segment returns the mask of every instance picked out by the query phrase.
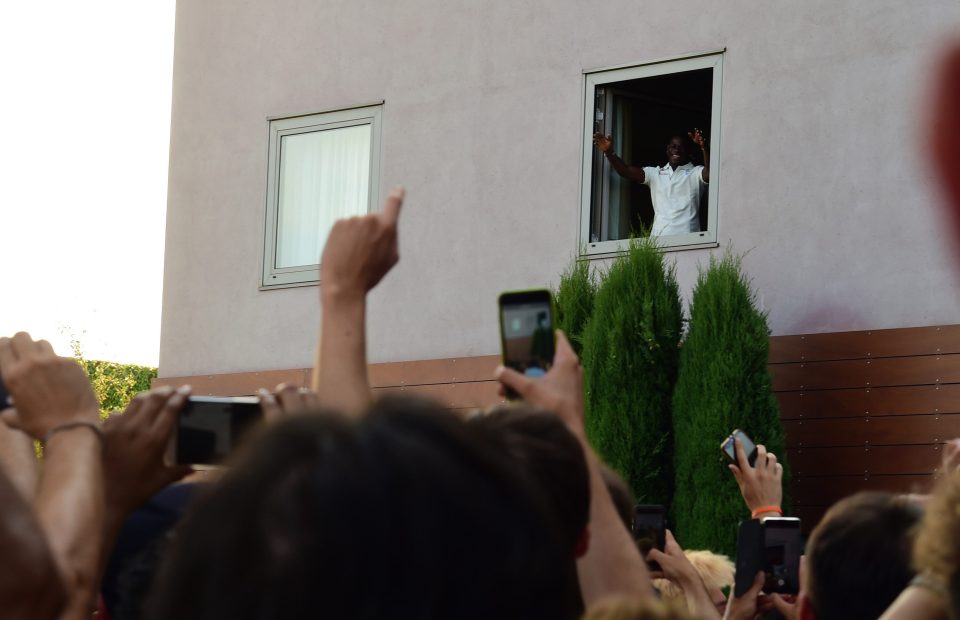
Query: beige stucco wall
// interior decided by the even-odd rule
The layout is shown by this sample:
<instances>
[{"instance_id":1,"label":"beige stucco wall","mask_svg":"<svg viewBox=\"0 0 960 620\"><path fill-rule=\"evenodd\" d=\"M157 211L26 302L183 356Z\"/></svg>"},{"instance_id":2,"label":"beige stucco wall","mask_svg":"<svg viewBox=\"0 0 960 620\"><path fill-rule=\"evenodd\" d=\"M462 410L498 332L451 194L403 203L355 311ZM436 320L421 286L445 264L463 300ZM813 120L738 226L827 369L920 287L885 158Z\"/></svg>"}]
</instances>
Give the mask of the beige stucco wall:
<instances>
[{"instance_id":1,"label":"beige stucco wall","mask_svg":"<svg viewBox=\"0 0 960 620\"><path fill-rule=\"evenodd\" d=\"M719 239L749 253L745 261L776 334L956 323L960 273L953 266L919 135L931 64L947 32L960 32L960 5L954 0L764 0L692 0L684 3L562 0L483 1L453 0L182 0L178 1L160 376L310 366L319 313L317 287L259 291L266 168L267 116L314 111L384 100L383 187L404 183L409 191L401 226L401 263L372 295L369 325L371 362L492 354L498 349L495 297L500 290L554 284L578 245L582 71L725 47L722 132ZM709 251L672 252L686 295Z\"/></svg>"}]
</instances>

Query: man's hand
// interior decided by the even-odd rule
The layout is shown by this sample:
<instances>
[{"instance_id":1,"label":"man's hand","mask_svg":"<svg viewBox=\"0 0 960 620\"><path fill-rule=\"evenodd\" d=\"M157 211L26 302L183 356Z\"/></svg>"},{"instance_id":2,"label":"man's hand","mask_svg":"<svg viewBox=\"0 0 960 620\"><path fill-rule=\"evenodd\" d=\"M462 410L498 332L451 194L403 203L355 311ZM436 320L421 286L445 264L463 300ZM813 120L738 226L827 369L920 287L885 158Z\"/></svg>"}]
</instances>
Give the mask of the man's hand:
<instances>
[{"instance_id":1,"label":"man's hand","mask_svg":"<svg viewBox=\"0 0 960 620\"><path fill-rule=\"evenodd\" d=\"M665 578L675 583L685 590L688 584L702 584L702 581L696 569L686 556L671 531L667 530L664 551L656 549L651 549L647 556L647 560L657 562L661 568L661 574L651 573L653 578Z\"/></svg>"},{"instance_id":2,"label":"man's hand","mask_svg":"<svg viewBox=\"0 0 960 620\"><path fill-rule=\"evenodd\" d=\"M737 463L728 465L736 479L742 496L748 508L752 511L762 507L781 507L783 493L782 484L783 466L777 462L776 456L772 453L768 453L763 445L758 445L755 466L751 467L742 445L739 440L735 440Z\"/></svg>"},{"instance_id":3,"label":"man's hand","mask_svg":"<svg viewBox=\"0 0 960 620\"><path fill-rule=\"evenodd\" d=\"M512 388L525 402L555 413L563 420L574 435L582 439L585 435L584 426L583 373L579 360L562 331L557 330L554 362L552 367L542 378L532 379L514 370L500 366L496 371L496 377L500 384L500 394L504 393L504 388Z\"/></svg>"},{"instance_id":4,"label":"man's hand","mask_svg":"<svg viewBox=\"0 0 960 620\"><path fill-rule=\"evenodd\" d=\"M3 411L3 421L13 428L19 428L35 439L42 439L54 428L72 422L99 423L99 408L97 400L86 374L77 362L69 358L57 357L48 341L34 341L27 333L19 332L12 338L0 338L0 371L14 402L14 408Z\"/></svg>"},{"instance_id":5,"label":"man's hand","mask_svg":"<svg viewBox=\"0 0 960 620\"><path fill-rule=\"evenodd\" d=\"M724 617L724 620L753 620L757 614L758 610L758 598L765 581L765 574L761 571L756 576L752 586L743 596L738 598L732 594L728 601Z\"/></svg>"},{"instance_id":6,"label":"man's hand","mask_svg":"<svg viewBox=\"0 0 960 620\"><path fill-rule=\"evenodd\" d=\"M593 134L593 142L594 146L604 153L610 152L612 148L612 135L603 135L600 131Z\"/></svg>"},{"instance_id":7,"label":"man's hand","mask_svg":"<svg viewBox=\"0 0 960 620\"><path fill-rule=\"evenodd\" d=\"M354 299L364 297L398 261L397 223L404 196L403 188L395 188L390 192L382 212L337 221L331 230L321 257L321 290L323 295L344 295Z\"/></svg>"},{"instance_id":8,"label":"man's hand","mask_svg":"<svg viewBox=\"0 0 960 620\"><path fill-rule=\"evenodd\" d=\"M259 390L260 405L263 412L265 420L269 423L275 422L288 416L318 408L320 404L317 394L311 390L288 384L279 384L272 393L264 389Z\"/></svg>"},{"instance_id":9,"label":"man's hand","mask_svg":"<svg viewBox=\"0 0 960 620\"><path fill-rule=\"evenodd\" d=\"M695 128L694 130L688 133L689 138L702 150L706 150L706 142L704 137L699 129Z\"/></svg>"},{"instance_id":10,"label":"man's hand","mask_svg":"<svg viewBox=\"0 0 960 620\"><path fill-rule=\"evenodd\" d=\"M176 425L177 417L187 401L190 390L187 385L175 391L167 386L138 394L130 403L123 414L112 416L103 424L105 493L109 518L121 520L159 491L190 473L192 468L186 466L168 467L163 462L164 454Z\"/></svg>"}]
</instances>

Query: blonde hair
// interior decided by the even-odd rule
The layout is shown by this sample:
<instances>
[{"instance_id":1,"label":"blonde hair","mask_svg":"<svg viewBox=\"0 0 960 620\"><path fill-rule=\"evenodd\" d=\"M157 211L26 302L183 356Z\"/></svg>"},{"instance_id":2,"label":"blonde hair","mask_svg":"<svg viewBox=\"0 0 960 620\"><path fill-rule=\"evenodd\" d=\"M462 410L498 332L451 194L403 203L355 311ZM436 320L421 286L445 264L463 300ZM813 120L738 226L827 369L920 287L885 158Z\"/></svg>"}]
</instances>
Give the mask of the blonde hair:
<instances>
[{"instance_id":1,"label":"blonde hair","mask_svg":"<svg viewBox=\"0 0 960 620\"><path fill-rule=\"evenodd\" d=\"M693 551L685 550L684 554L697 571L706 586L722 589L733 585L735 569L734 564L727 556L704 550ZM656 579L653 584L661 593L662 600L672 605L686 608L686 604L682 589L667 579Z\"/></svg>"}]
</instances>

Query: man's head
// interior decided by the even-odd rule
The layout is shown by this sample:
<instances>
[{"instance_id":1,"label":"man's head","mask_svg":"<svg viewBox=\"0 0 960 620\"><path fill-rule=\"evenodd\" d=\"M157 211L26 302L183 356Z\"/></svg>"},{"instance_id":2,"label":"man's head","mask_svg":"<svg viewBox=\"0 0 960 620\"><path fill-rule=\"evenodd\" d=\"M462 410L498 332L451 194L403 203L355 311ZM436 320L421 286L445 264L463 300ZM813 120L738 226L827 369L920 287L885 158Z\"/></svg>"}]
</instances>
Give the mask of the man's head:
<instances>
[{"instance_id":1,"label":"man's head","mask_svg":"<svg viewBox=\"0 0 960 620\"><path fill-rule=\"evenodd\" d=\"M904 497L886 493L864 492L841 500L829 510L811 534L806 550L806 583L801 602L801 618L859 620L875 619L880 616L912 579L911 556L913 532L923 513L916 503Z\"/></svg>"},{"instance_id":2,"label":"man's head","mask_svg":"<svg viewBox=\"0 0 960 620\"><path fill-rule=\"evenodd\" d=\"M562 541L541 496L498 449L440 406L420 401L384 399L357 422L318 412L287 418L247 444L223 479L195 503L179 531L148 608L153 618L251 619L264 617L441 618L573 618L573 554Z\"/></svg>"},{"instance_id":3,"label":"man's head","mask_svg":"<svg viewBox=\"0 0 960 620\"><path fill-rule=\"evenodd\" d=\"M686 134L681 133L677 133L671 136L666 146L666 153L669 165L675 168L690 162L693 151L693 146L691 140Z\"/></svg>"}]
</instances>

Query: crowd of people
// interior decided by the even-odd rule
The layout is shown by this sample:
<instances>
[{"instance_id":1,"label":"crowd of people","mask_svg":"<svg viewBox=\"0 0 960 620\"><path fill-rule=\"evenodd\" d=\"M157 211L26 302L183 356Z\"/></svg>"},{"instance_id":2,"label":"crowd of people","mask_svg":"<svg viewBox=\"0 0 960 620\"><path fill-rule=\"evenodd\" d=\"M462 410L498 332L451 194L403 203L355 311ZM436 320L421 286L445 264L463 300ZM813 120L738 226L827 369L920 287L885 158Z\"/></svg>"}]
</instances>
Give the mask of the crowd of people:
<instances>
[{"instance_id":1,"label":"crowd of people","mask_svg":"<svg viewBox=\"0 0 960 620\"><path fill-rule=\"evenodd\" d=\"M708 551L684 551L672 533L644 558L631 534L632 498L624 482L604 465L585 437L582 367L562 332L558 332L554 364L544 377L529 377L503 367L495 373L502 390L518 393L520 402L465 416L455 415L430 400L372 396L367 377L365 321L366 296L399 260L397 231L404 191L395 189L381 212L335 223L321 261L321 336L312 390L286 385L260 395L264 421L232 457L222 475L199 477L188 467L167 464L163 456L191 389L158 388L137 396L124 411L100 423L97 399L81 366L23 332L0 340L0 375L10 395L0 414L0 611L2 618L200 619L337 618L751 619L760 616L808 619L941 619L960 615L960 443L947 443L939 483L929 498L866 492L843 500L830 509L808 538L797 596L764 593L765 575L759 572L746 592L733 593L734 563ZM777 516L782 499L783 467L759 445L753 464L738 443L733 472L744 499L744 519ZM954 106L960 91L960 50L948 60L935 134L944 186L960 214L960 157L954 146L960 132Z\"/></svg>"}]
</instances>

